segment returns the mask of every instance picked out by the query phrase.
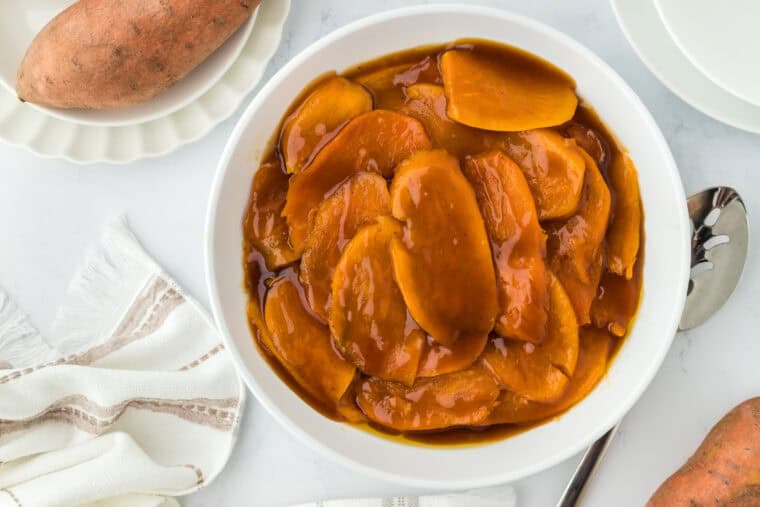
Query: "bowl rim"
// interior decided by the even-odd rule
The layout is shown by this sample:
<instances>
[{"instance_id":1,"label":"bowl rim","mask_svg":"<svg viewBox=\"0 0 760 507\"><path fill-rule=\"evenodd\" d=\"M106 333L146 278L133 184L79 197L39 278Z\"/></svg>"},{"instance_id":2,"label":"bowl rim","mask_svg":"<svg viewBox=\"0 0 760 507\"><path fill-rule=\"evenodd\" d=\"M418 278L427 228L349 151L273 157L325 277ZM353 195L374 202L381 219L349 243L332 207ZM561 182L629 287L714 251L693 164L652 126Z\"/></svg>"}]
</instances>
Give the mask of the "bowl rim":
<instances>
[{"instance_id":1,"label":"bowl rim","mask_svg":"<svg viewBox=\"0 0 760 507\"><path fill-rule=\"evenodd\" d=\"M225 173L245 131L259 107L277 86L282 79L320 50L351 33L360 31L370 26L397 18L425 14L467 14L493 17L525 26L577 52L591 64L600 68L626 96L650 130L664 156L664 170L679 198L679 224L685 231L690 230L685 194L675 161L662 132L649 111L637 95L615 70L594 53L579 42L555 28L536 20L504 9L456 3L420 5L388 10L359 19L337 29L312 43L281 67L260 90L248 105L229 137L214 175L208 203L204 235L205 253L204 261L207 287L213 315L238 371L257 399L274 418L290 432L309 447L336 462L377 478L416 487L454 490L488 486L520 479L544 470L569 458L586 448L618 422L640 398L653 379L663 362L677 330L678 317L662 332L667 339L656 356L651 359L618 407L619 414L609 411L600 418L595 430L542 461L514 470L507 470L475 479L451 480L416 478L378 469L360 462L320 441L285 414L251 374L232 337L222 312L219 292L216 282L217 276L213 241L216 231L216 216ZM679 284L682 295L672 302L674 310L680 317L686 298L690 254L688 240L681 241L681 252L673 255L688 267L680 273Z\"/></svg>"},{"instance_id":2,"label":"bowl rim","mask_svg":"<svg viewBox=\"0 0 760 507\"><path fill-rule=\"evenodd\" d=\"M90 118L90 113L98 113L98 110L66 109L42 105L31 102L23 102L39 112L56 119L74 124L95 127L124 127L143 124L168 116L179 111L200 98L222 79L227 72L238 59L243 51L256 23L259 11L258 4L247 20L233 32L229 36L222 44L213 51L184 77L175 84L186 79L191 79L196 70L221 49L234 40L236 45L231 48L212 74L188 93L179 97L171 103L159 109L147 108L142 114L128 115L122 118ZM127 112L136 106L146 106L155 99L172 90L174 85L159 94L143 102L122 108L118 108L107 110L116 113ZM4 75L0 74L0 86L7 90L18 99L14 76L13 82L9 82Z\"/></svg>"}]
</instances>

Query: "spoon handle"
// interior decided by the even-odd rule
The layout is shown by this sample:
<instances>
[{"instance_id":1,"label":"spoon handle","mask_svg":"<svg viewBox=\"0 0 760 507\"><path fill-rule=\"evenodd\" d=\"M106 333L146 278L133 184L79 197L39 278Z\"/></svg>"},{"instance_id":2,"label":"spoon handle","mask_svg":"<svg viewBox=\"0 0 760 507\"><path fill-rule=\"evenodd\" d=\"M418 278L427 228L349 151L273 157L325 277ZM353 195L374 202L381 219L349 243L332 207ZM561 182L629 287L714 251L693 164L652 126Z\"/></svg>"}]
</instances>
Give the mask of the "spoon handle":
<instances>
[{"instance_id":1,"label":"spoon handle","mask_svg":"<svg viewBox=\"0 0 760 507\"><path fill-rule=\"evenodd\" d=\"M597 468L616 433L619 427L620 423L618 423L590 446L584 454L578 466L572 475L571 479L558 502L556 507L575 507L578 503L590 478Z\"/></svg>"}]
</instances>

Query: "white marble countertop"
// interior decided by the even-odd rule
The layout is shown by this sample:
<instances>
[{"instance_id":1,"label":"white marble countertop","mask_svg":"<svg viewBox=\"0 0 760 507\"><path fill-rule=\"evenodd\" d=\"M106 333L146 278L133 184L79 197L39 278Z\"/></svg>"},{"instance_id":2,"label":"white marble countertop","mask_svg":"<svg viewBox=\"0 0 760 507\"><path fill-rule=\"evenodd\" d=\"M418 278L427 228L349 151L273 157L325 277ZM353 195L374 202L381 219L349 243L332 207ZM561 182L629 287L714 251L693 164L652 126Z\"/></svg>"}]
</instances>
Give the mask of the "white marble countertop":
<instances>
[{"instance_id":1,"label":"white marble countertop","mask_svg":"<svg viewBox=\"0 0 760 507\"><path fill-rule=\"evenodd\" d=\"M203 271L203 228L208 189L221 150L238 114L202 140L167 157L116 167L101 165L81 167L62 161L40 159L22 149L0 144L0 283L44 332L86 247L98 238L103 223L111 216L124 213L144 245L189 292L205 304L207 300ZM743 280L726 308L704 326L678 337L654 382L629 414L584 506L641 506L655 487L690 454L713 423L737 402L760 393L760 339L756 339L760 316L755 298L760 294L760 263L753 257L758 245L754 236ZM473 2L508 9L534 17L565 32L591 48L622 75L650 108L674 151L687 194L717 184L733 185L743 196L749 208L751 225L760 224L760 137L721 124L692 109L662 86L637 58L620 31L606 0L555 1L494 0ZM186 506L283 506L308 500L412 492L407 488L371 478L329 462L291 437L251 397L237 447L225 471L212 485L182 501ZM400 0L294 0L281 47L269 67L268 76L312 41L340 26L375 12L419 2ZM580 457L576 457L549 470L516 483L520 506L552 506Z\"/></svg>"}]
</instances>

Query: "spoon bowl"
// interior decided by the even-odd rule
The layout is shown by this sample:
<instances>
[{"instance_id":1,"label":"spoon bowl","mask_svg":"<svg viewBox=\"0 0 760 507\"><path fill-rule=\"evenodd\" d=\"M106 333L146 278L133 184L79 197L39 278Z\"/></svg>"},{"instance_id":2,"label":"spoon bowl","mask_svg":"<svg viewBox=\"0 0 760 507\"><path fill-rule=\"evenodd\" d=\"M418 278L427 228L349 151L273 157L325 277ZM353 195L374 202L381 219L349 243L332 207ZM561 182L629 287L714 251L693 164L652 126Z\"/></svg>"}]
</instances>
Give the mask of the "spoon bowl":
<instances>
[{"instance_id":1,"label":"spoon bowl","mask_svg":"<svg viewBox=\"0 0 760 507\"><path fill-rule=\"evenodd\" d=\"M238 57L250 35L258 12L257 8L246 23L192 72L163 93L143 103L123 108L104 110L62 109L27 103L32 107L58 119L81 124L103 126L119 126L142 123L171 114L192 102L209 90L224 74ZM77 1L75 0L2 0L2 12L0 22L0 85L15 96L16 74L27 49L36 35L52 18Z\"/></svg>"}]
</instances>

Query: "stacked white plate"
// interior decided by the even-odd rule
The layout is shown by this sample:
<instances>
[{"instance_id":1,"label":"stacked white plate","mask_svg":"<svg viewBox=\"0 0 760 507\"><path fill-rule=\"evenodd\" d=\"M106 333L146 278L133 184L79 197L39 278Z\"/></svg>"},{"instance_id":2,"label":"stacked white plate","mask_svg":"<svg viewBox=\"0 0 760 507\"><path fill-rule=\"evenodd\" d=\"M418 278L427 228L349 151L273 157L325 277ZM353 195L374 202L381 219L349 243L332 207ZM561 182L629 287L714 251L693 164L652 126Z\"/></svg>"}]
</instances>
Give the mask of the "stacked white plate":
<instances>
[{"instance_id":1,"label":"stacked white plate","mask_svg":"<svg viewBox=\"0 0 760 507\"><path fill-rule=\"evenodd\" d=\"M618 20L627 38L644 63L673 92L695 108L720 121L744 130L760 133L760 66L757 62L760 51L760 2L756 0L732 0L724 3L711 0L610 0Z\"/></svg>"},{"instance_id":2,"label":"stacked white plate","mask_svg":"<svg viewBox=\"0 0 760 507\"><path fill-rule=\"evenodd\" d=\"M0 140L24 147L43 157L60 158L79 163L125 163L144 158L164 155L204 136L215 126L230 116L259 82L270 59L279 45L282 31L290 6L290 0L269 0L262 2L250 20L194 71L166 92L151 100L137 106L107 111L64 110L37 106L19 101L14 88L16 71L27 48L36 33L55 15L74 1L70 0L47 0L43 2L29 2L25 0L3 0L3 14L0 18L0 100Z\"/></svg>"}]
</instances>

